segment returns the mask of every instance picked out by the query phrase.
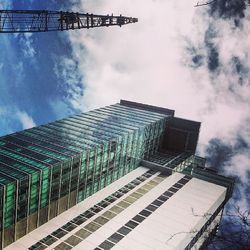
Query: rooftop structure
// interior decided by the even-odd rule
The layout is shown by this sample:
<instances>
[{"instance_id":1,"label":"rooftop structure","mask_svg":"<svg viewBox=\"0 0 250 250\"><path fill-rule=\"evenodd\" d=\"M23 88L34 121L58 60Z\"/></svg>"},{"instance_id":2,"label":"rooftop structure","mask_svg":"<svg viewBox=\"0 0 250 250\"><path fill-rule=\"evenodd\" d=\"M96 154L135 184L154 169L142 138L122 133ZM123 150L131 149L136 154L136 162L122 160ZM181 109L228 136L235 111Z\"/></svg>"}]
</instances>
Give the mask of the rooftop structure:
<instances>
[{"instance_id":1,"label":"rooftop structure","mask_svg":"<svg viewBox=\"0 0 250 250\"><path fill-rule=\"evenodd\" d=\"M5 136L0 138L0 217L1 223L0 248L13 249L113 249L152 249L155 243L158 249L188 249L201 246L204 242L204 233L214 228L225 204L232 194L233 180L216 174L205 169L205 159L195 155L198 138L200 123L174 117L173 110L122 100L117 104L112 105Z\"/></svg>"}]
</instances>

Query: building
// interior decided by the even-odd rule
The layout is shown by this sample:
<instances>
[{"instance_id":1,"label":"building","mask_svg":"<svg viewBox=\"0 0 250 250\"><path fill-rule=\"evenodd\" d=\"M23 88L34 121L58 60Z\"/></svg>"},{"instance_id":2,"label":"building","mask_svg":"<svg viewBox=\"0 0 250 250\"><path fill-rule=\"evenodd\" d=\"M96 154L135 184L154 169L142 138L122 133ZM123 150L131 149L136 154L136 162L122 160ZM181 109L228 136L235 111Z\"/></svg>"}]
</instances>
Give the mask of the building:
<instances>
[{"instance_id":1,"label":"building","mask_svg":"<svg viewBox=\"0 0 250 250\"><path fill-rule=\"evenodd\" d=\"M195 152L201 123L174 117L174 110L121 100L119 104L112 105L5 136L0 138L0 216L1 226L0 243L1 249L97 249L128 249L164 249L189 249L202 245L207 237L203 236L214 229L221 214L224 205L231 196L233 180L205 170L205 159L195 156Z\"/></svg>"}]
</instances>

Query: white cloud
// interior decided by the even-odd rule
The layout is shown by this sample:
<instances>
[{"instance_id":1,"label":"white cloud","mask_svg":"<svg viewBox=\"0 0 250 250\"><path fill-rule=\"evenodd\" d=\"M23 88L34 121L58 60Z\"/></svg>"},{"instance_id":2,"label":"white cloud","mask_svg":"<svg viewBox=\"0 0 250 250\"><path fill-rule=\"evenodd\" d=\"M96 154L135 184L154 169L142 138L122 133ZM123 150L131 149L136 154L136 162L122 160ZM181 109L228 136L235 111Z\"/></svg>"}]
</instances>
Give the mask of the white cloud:
<instances>
[{"instance_id":1,"label":"white cloud","mask_svg":"<svg viewBox=\"0 0 250 250\"><path fill-rule=\"evenodd\" d=\"M104 1L82 0L80 5L83 12L102 14L121 14L140 18L139 22L125 26L121 28L115 27L74 31L68 33L72 44L74 60L79 63L79 68L84 80L84 96L74 95L72 105L84 111L116 102L120 99L127 99L159 106L175 109L177 116L195 120L202 121L200 136L200 152L204 152L205 147L212 138L216 137L233 146L239 133L249 134L248 123L250 116L250 104L249 71L244 73L243 82L239 81L239 75L232 63L232 57L236 57L243 65L250 67L250 45L248 36L250 32L250 12L248 7L240 29L235 28L232 21L221 19L215 21L207 15L207 7L193 8L197 1L169 0L148 1L136 0L123 1L102 0ZM234 157L225 170L227 174L238 174L244 182L247 169L247 157L239 154ZM209 52L206 39L214 46L218 53L219 66L214 73L208 70L208 60ZM195 69L191 67L192 63L192 56L187 49L187 45L193 45L203 60L201 66ZM207 38L209 30L214 33L214 37ZM246 140L250 144L250 138L245 135ZM76 6L77 12L80 7ZM245 200L240 201L245 204Z\"/></svg>"},{"instance_id":2,"label":"white cloud","mask_svg":"<svg viewBox=\"0 0 250 250\"><path fill-rule=\"evenodd\" d=\"M67 105L67 112L66 111L64 107L62 111L58 112L61 113L69 113L70 106L77 107L78 101L78 100L82 98L83 94L83 86L81 73L79 72L78 65L77 61L74 60L70 58L67 58L63 56L60 57L55 57L54 60L55 61L54 68L54 72L56 76L58 79L58 91L62 91L61 99L63 99L63 103L62 101L54 100L51 102L53 103L52 108L54 105L54 103L58 103L56 105L56 109L53 110L55 110L62 106L62 105L66 107Z\"/></svg>"},{"instance_id":3,"label":"white cloud","mask_svg":"<svg viewBox=\"0 0 250 250\"><path fill-rule=\"evenodd\" d=\"M17 111L16 114L17 118L22 125L23 129L26 129L36 126L35 122L33 121L32 117L29 116L26 112L22 111Z\"/></svg>"},{"instance_id":4,"label":"white cloud","mask_svg":"<svg viewBox=\"0 0 250 250\"><path fill-rule=\"evenodd\" d=\"M211 23L211 17L205 14L206 8L193 8L194 2L177 0L173 1L144 1L140 0L128 1L117 0L95 1L82 1L81 8L84 12L105 14L112 13L138 17L140 22L121 27L115 27L69 32L75 60L79 62L79 68L84 78L84 96L75 96L73 106L84 110L106 105L116 102L120 99L127 99L171 108L176 110L177 116L203 121L200 139L201 143L207 143L212 136L230 137L249 113L249 102L250 90L246 83L242 86L238 85L237 77L229 66L230 54L240 57L246 65L250 65L248 54L250 46L247 40L248 30L250 26L247 17L243 27L243 31L238 31L232 28L229 22L221 20L216 27L218 34L213 40L218 48L221 63L220 72L216 78L209 73L206 65L195 70L187 66L186 62L191 59L185 48L187 39L197 46L204 57L207 53L204 43L205 33Z\"/></svg>"},{"instance_id":5,"label":"white cloud","mask_svg":"<svg viewBox=\"0 0 250 250\"><path fill-rule=\"evenodd\" d=\"M70 107L69 103L62 98L63 99L57 99L53 98L53 99L49 101L49 104L55 115L57 119L61 119L74 114L71 108Z\"/></svg>"},{"instance_id":6,"label":"white cloud","mask_svg":"<svg viewBox=\"0 0 250 250\"><path fill-rule=\"evenodd\" d=\"M9 7L9 10L12 6L12 2L9 0L1 0L0 7L0 9L8 9Z\"/></svg>"},{"instance_id":7,"label":"white cloud","mask_svg":"<svg viewBox=\"0 0 250 250\"><path fill-rule=\"evenodd\" d=\"M25 33L20 35L20 42L24 56L27 58L34 58L36 54L36 51L33 45L33 37L32 33Z\"/></svg>"},{"instance_id":8,"label":"white cloud","mask_svg":"<svg viewBox=\"0 0 250 250\"><path fill-rule=\"evenodd\" d=\"M192 18L195 11L191 3L163 1L127 1L117 1L104 1L100 2L84 1L84 11L89 12L95 11L97 13L115 13L138 17L140 22L122 27L112 27L71 33L70 37L74 48L75 56L80 63L80 67L85 77L85 96L79 101L79 105L90 108L101 106L115 102L122 98L126 98L179 109L179 113L186 113L186 107L189 106L190 110L203 100L190 99L190 96L196 95L200 99L196 90L192 87L192 83L190 71L181 63L182 57L180 49L181 46L180 33L184 36L188 34L192 29ZM80 50L83 44L85 46L84 52Z\"/></svg>"}]
</instances>

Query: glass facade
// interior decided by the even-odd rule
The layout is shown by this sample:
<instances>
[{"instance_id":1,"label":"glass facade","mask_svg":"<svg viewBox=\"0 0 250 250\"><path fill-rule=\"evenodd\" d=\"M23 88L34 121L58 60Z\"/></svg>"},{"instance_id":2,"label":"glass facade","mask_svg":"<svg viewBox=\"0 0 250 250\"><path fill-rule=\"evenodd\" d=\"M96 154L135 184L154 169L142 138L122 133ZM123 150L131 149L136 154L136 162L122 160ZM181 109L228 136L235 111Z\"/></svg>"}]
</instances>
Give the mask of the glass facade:
<instances>
[{"instance_id":1,"label":"glass facade","mask_svg":"<svg viewBox=\"0 0 250 250\"><path fill-rule=\"evenodd\" d=\"M91 195L139 166L141 159L150 159L159 149L168 120L172 117L172 113L160 112L151 108L133 107L121 103L98 109L40 126L5 136L0 138L0 249L8 245Z\"/></svg>"}]
</instances>

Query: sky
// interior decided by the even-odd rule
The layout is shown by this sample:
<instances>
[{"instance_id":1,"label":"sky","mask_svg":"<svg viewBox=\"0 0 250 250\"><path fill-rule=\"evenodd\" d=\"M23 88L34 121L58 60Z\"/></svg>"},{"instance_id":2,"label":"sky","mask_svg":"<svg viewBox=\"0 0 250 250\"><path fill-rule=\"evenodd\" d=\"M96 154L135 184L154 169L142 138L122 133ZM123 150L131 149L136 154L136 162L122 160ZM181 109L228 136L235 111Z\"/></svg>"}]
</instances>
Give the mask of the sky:
<instances>
[{"instance_id":1,"label":"sky","mask_svg":"<svg viewBox=\"0 0 250 250\"><path fill-rule=\"evenodd\" d=\"M223 174L237 177L237 184L229 207L238 206L244 211L250 208L250 167L250 67L250 44L249 40L250 26L250 9L244 0L219 0L211 5L195 8L196 1L170 0L71 0L67 1L51 0L38 1L28 0L15 1L3 0L0 4L0 8L28 9L67 10L100 14L121 14L138 18L140 22L121 27L109 27L76 31L33 34L0 34L0 135L3 135L42 124L84 111L118 102L121 98L174 109L177 116L202 122L198 148L198 154L207 158L207 166L214 168Z\"/></svg>"}]
</instances>

